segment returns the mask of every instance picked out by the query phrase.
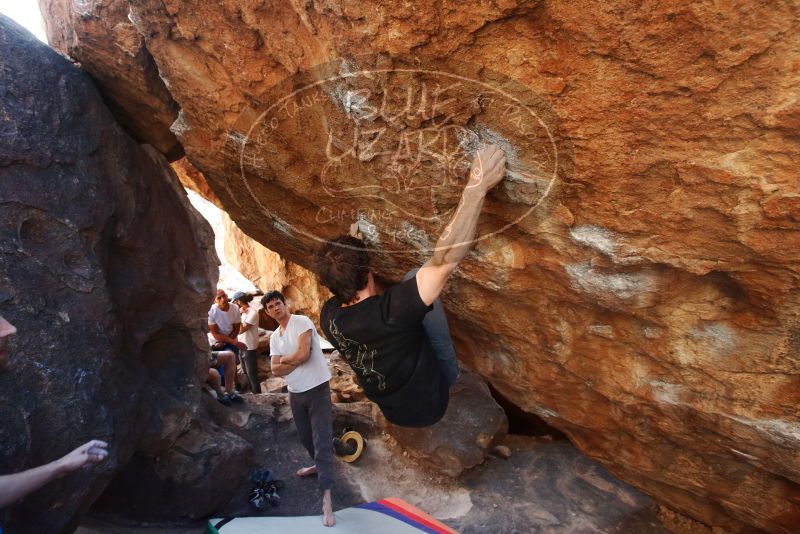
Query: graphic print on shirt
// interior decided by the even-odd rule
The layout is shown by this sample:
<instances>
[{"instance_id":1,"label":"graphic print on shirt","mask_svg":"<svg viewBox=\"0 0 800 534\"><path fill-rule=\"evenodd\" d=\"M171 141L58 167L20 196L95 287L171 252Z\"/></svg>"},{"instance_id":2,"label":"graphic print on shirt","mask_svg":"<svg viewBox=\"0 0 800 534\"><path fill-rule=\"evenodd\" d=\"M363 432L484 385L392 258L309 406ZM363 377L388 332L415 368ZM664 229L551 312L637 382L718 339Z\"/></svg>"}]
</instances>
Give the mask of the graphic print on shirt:
<instances>
[{"instance_id":1,"label":"graphic print on shirt","mask_svg":"<svg viewBox=\"0 0 800 534\"><path fill-rule=\"evenodd\" d=\"M382 391L386 389L385 376L374 370L374 358L378 351L374 349L370 350L367 346L347 338L340 332L333 319L329 320L329 329L340 349L352 367L362 373L366 382L370 384L377 382L377 389Z\"/></svg>"}]
</instances>

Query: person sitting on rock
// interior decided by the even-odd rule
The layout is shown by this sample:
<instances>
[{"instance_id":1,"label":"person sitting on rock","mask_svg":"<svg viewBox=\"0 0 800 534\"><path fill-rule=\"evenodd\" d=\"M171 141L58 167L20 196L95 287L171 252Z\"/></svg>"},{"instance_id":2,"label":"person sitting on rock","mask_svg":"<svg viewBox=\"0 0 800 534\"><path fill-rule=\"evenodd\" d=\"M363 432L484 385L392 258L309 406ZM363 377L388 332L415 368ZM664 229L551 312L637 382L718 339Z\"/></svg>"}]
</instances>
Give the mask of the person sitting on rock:
<instances>
[{"instance_id":1,"label":"person sitting on rock","mask_svg":"<svg viewBox=\"0 0 800 534\"><path fill-rule=\"evenodd\" d=\"M241 321L239 308L236 306L231 306L225 291L220 289L216 293L215 302L211 307L208 313L208 323L210 332L216 341L222 344L217 350L231 350L238 358L239 350L246 350L246 345L235 338L239 335Z\"/></svg>"},{"instance_id":2,"label":"person sitting on rock","mask_svg":"<svg viewBox=\"0 0 800 534\"><path fill-rule=\"evenodd\" d=\"M256 393L261 393L260 383L258 379L258 362L257 351L259 343L259 324L258 311L249 304L254 296L237 290L232 297L233 304L239 306L241 317L241 323L239 334L246 346L246 351L242 358L243 366L249 382L251 392Z\"/></svg>"},{"instance_id":3,"label":"person sitting on rock","mask_svg":"<svg viewBox=\"0 0 800 534\"><path fill-rule=\"evenodd\" d=\"M44 465L16 473L0 476L0 510L5 508L51 481L76 470L90 463L96 463L105 459L108 455L108 444L100 440L91 440L62 457ZM9 364L10 354L10 338L17 333L17 329L0 315L0 371L6 369ZM3 532L3 515L0 511L0 534Z\"/></svg>"},{"instance_id":4,"label":"person sitting on rock","mask_svg":"<svg viewBox=\"0 0 800 534\"><path fill-rule=\"evenodd\" d=\"M438 422L445 414L449 399L449 388L456 381L459 371L443 310L438 299L448 279L472 245L480 212L486 195L505 175L505 154L497 147L493 145L479 151L474 158L468 180L455 213L435 247L433 257L419 269L409 273L403 282L387 289L381 295L370 267L370 257L363 239L347 234L324 243L315 256L315 269L322 283L335 295L325 303L321 312L321 327L327 338L349 363L367 397L379 406L387 420L399 426L424 427ZM350 231L357 231L357 223Z\"/></svg>"},{"instance_id":5,"label":"person sitting on rock","mask_svg":"<svg viewBox=\"0 0 800 534\"><path fill-rule=\"evenodd\" d=\"M332 506L331 490L333 483L333 441L331 392L329 385L331 373L321 349L319 336L311 320L303 315L290 314L286 306L284 296L278 291L271 291L262 298L262 305L269 315L276 320L279 326L272 334L270 340L271 369L274 375L283 377L287 383L290 407L301 442L316 464L296 471L298 476L319 475L319 487L323 494L323 525L332 527L335 523Z\"/></svg>"},{"instance_id":6,"label":"person sitting on rock","mask_svg":"<svg viewBox=\"0 0 800 534\"><path fill-rule=\"evenodd\" d=\"M230 406L232 402L243 403L243 398L235 391L235 379L237 367L236 360L236 355L230 350L214 350L214 346L219 346L219 341L218 343L209 332L208 336L212 349L209 353L209 369L207 378L207 382L217 394L217 400L225 406ZM223 378L224 376L224 390L223 387Z\"/></svg>"}]
</instances>

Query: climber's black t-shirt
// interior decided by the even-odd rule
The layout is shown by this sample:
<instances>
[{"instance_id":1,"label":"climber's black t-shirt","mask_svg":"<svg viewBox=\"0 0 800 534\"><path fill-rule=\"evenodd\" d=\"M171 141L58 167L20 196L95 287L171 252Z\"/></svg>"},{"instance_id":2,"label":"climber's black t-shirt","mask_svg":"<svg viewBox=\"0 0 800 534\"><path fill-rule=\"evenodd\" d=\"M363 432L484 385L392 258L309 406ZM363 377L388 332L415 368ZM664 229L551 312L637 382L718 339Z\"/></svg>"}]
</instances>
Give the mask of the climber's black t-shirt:
<instances>
[{"instance_id":1,"label":"climber's black t-shirt","mask_svg":"<svg viewBox=\"0 0 800 534\"><path fill-rule=\"evenodd\" d=\"M349 307L341 307L341 302L334 297L325 302L321 314L321 327L327 338L349 363L367 397L378 405L387 419L396 425L412 427L430 426L440 420L446 411L449 398L449 388L436 355L423 328L422 321L425 315L432 307L425 304L420 297L415 276L407 281L390 288L381 295L370 297Z\"/></svg>"}]
</instances>

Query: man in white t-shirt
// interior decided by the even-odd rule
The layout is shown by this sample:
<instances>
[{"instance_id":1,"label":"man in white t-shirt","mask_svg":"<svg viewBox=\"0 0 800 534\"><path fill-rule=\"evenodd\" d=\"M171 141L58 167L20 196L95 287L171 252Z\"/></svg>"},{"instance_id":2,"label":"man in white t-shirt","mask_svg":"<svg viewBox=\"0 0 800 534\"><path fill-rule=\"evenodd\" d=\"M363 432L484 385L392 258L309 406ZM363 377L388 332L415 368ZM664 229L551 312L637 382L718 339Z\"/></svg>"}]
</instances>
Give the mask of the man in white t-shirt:
<instances>
[{"instance_id":1,"label":"man in white t-shirt","mask_svg":"<svg viewBox=\"0 0 800 534\"><path fill-rule=\"evenodd\" d=\"M302 443L316 464L297 471L297 476L319 475L319 489L323 492L323 525L332 527L335 523L332 506L331 489L333 482L333 467L332 408L329 381L331 377L330 370L321 350L319 336L311 320L304 316L289 313L283 295L277 291L271 291L262 298L262 304L268 315L280 324L270 337L271 371L277 376L281 376L287 381L291 411Z\"/></svg>"},{"instance_id":2,"label":"man in white t-shirt","mask_svg":"<svg viewBox=\"0 0 800 534\"><path fill-rule=\"evenodd\" d=\"M213 348L216 350L231 350L238 356L240 350L246 350L246 345L237 339L240 329L241 318L239 308L230 304L227 294L224 290L217 290L215 297L215 302L211 307L208 314L208 322L210 333L216 341L222 344L222 346Z\"/></svg>"}]
</instances>

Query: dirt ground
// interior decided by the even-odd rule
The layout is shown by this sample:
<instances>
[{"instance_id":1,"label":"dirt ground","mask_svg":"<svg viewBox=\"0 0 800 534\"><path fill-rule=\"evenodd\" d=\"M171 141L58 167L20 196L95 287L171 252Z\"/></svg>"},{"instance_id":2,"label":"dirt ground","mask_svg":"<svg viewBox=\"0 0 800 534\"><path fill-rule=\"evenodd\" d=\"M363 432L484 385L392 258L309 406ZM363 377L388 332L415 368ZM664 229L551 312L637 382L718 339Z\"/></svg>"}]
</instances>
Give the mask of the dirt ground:
<instances>
[{"instance_id":1,"label":"dirt ground","mask_svg":"<svg viewBox=\"0 0 800 534\"><path fill-rule=\"evenodd\" d=\"M615 479L604 469L584 456L566 440L531 436L509 435L504 444L512 450L510 458L489 457L485 463L456 479L438 475L417 465L400 451L390 437L369 428L357 428L367 436L367 450L356 463L338 465L340 480L334 492L334 510L387 497L398 497L423 510L464 534L501 533L505 534L554 533L665 534L669 532L660 518L658 506L648 497ZM315 515L321 512L321 499L314 477L300 479L293 474L297 469L310 464L310 459L298 441L297 433L284 405L273 409L265 400L247 396L247 405L215 411L219 417L234 420L240 434L256 445L256 466L269 468L285 482L279 507L260 512L246 502L251 483L246 479L226 506L219 510L215 517L254 515ZM205 532L205 522L175 525L145 525L129 519L89 515L78 530L79 534L191 534Z\"/></svg>"}]
</instances>

